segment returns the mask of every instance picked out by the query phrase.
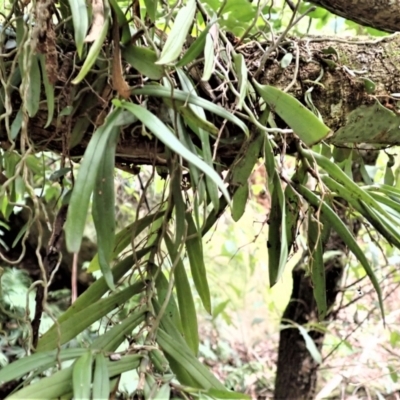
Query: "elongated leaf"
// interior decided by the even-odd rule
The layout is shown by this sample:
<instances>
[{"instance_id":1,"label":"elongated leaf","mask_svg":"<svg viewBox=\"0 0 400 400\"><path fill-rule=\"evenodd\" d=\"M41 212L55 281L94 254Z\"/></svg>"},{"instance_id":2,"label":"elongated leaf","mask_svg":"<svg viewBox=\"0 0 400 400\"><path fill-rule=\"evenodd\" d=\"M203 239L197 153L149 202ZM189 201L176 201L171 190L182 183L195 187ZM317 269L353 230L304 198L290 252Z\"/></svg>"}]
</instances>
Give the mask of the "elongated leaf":
<instances>
[{"instance_id":1,"label":"elongated leaf","mask_svg":"<svg viewBox=\"0 0 400 400\"><path fill-rule=\"evenodd\" d=\"M45 400L50 400L55 399L72 392L73 388L72 384L73 370L73 366L57 372L49 377L43 378L39 381L32 384L10 395L7 399L16 400L36 399ZM141 356L137 354L125 356L119 361L107 361L107 367L110 378L130 370L136 369L140 362Z\"/></svg>"},{"instance_id":2,"label":"elongated leaf","mask_svg":"<svg viewBox=\"0 0 400 400\"><path fill-rule=\"evenodd\" d=\"M115 308L124 303L136 294L140 293L143 287L143 283L137 283L130 286L125 289L110 296L88 305L82 310L75 314L65 321L60 323L59 327L59 331L56 329L51 329L44 335L40 339L37 347L37 351L46 351L51 350L67 342L75 337L94 322L106 315Z\"/></svg>"},{"instance_id":3,"label":"elongated leaf","mask_svg":"<svg viewBox=\"0 0 400 400\"><path fill-rule=\"evenodd\" d=\"M249 194L248 181L254 167L260 155L264 141L264 134L260 132L254 131L248 141L244 143L231 168L228 180L231 186L238 188L233 196L232 215L234 221L238 221L242 216L245 210Z\"/></svg>"},{"instance_id":4,"label":"elongated leaf","mask_svg":"<svg viewBox=\"0 0 400 400\"><path fill-rule=\"evenodd\" d=\"M208 81L211 77L214 71L214 66L215 62L214 57L215 57L214 50L214 44L213 39L210 33L208 34L207 34L204 52L204 58L205 58L203 74L202 79L202 81Z\"/></svg>"},{"instance_id":5,"label":"elongated leaf","mask_svg":"<svg viewBox=\"0 0 400 400\"><path fill-rule=\"evenodd\" d=\"M173 197L175 208L175 227L176 225L175 234L175 243L178 245L183 241L186 234L186 223L185 219L186 207L183 197L181 189L182 173L180 165L177 165L175 169L172 173L170 187L171 192Z\"/></svg>"},{"instance_id":6,"label":"elongated leaf","mask_svg":"<svg viewBox=\"0 0 400 400\"><path fill-rule=\"evenodd\" d=\"M43 83L45 90L47 104L48 116L46 124L43 129L45 129L50 125L53 119L54 113L55 100L54 97L54 86L50 83L48 75L46 69L46 60L44 55L43 54L39 54L38 56L39 58L41 69L43 79Z\"/></svg>"},{"instance_id":7,"label":"elongated leaf","mask_svg":"<svg viewBox=\"0 0 400 400\"><path fill-rule=\"evenodd\" d=\"M197 383L179 363L167 353L164 353L173 372L181 383L185 385L193 387L197 387ZM161 323L160 326L168 335L172 337L175 343L181 347L186 348L189 352L191 351L185 341L181 334L176 327L168 317L164 314L161 319ZM152 302L156 316L160 311L161 307L157 300L153 298Z\"/></svg>"},{"instance_id":8,"label":"elongated leaf","mask_svg":"<svg viewBox=\"0 0 400 400\"><path fill-rule=\"evenodd\" d=\"M153 80L160 80L164 74L164 70L162 66L156 64L157 59L157 55L153 50L140 46L130 44L123 50L122 55L125 60L134 68L140 73L149 78Z\"/></svg>"},{"instance_id":9,"label":"elongated leaf","mask_svg":"<svg viewBox=\"0 0 400 400\"><path fill-rule=\"evenodd\" d=\"M162 271L158 270L160 269L153 264L151 271L152 275L156 277L155 281L157 292L157 298L160 304L163 304L167 296L168 292L168 288L169 282ZM180 333L183 334L183 329L181 323L180 313L173 294L171 294L168 301L165 311L165 315L169 318Z\"/></svg>"},{"instance_id":10,"label":"elongated leaf","mask_svg":"<svg viewBox=\"0 0 400 400\"><path fill-rule=\"evenodd\" d=\"M161 329L157 330L157 341L163 350L187 371L192 378L196 381L199 387L207 390L212 388L225 391L224 387L206 367L198 361L196 357L192 354L188 348L178 344L174 339Z\"/></svg>"},{"instance_id":11,"label":"elongated leaf","mask_svg":"<svg viewBox=\"0 0 400 400\"><path fill-rule=\"evenodd\" d=\"M295 133L308 147L318 143L329 135L331 131L318 117L305 107L296 99L292 96L272 86L262 85L253 80L253 84L260 95L268 104L271 110L275 112L292 128Z\"/></svg>"},{"instance_id":12,"label":"elongated leaf","mask_svg":"<svg viewBox=\"0 0 400 400\"><path fill-rule=\"evenodd\" d=\"M108 372L107 365L105 357L101 354L97 354L95 358L95 366L93 384L93 399L100 400L109 400L110 388L109 374Z\"/></svg>"},{"instance_id":13,"label":"elongated leaf","mask_svg":"<svg viewBox=\"0 0 400 400\"><path fill-rule=\"evenodd\" d=\"M240 96L237 102L237 109L241 110L243 106L247 93L248 77L248 73L245 60L243 55L240 53L233 55L234 64L236 72L238 78L239 90Z\"/></svg>"},{"instance_id":14,"label":"elongated leaf","mask_svg":"<svg viewBox=\"0 0 400 400\"><path fill-rule=\"evenodd\" d=\"M171 149L188 161L192 163L196 166L213 180L219 188L226 198L229 203L230 201L229 194L220 176L208 165L196 155L190 152L167 127L160 119L149 111L142 107L122 100L121 106L134 114L158 139Z\"/></svg>"},{"instance_id":15,"label":"elongated leaf","mask_svg":"<svg viewBox=\"0 0 400 400\"><path fill-rule=\"evenodd\" d=\"M188 224L188 237L191 237L186 242L186 248L189 259L193 280L197 291L200 297L205 310L210 314L212 313L211 306L211 301L209 288L207 278L206 268L205 268L203 251L202 246L201 234L197 230L191 214L187 213L186 216L186 220Z\"/></svg>"},{"instance_id":16,"label":"elongated leaf","mask_svg":"<svg viewBox=\"0 0 400 400\"><path fill-rule=\"evenodd\" d=\"M232 113L220 106L201 98L189 93L183 92L185 91L175 90L172 92L168 88L157 85L146 85L141 88L137 88L132 90L132 94L139 95L139 94L152 96L159 97L171 98L196 105L229 121L236 125L248 136L249 132L248 127L239 118L235 117Z\"/></svg>"},{"instance_id":17,"label":"elongated leaf","mask_svg":"<svg viewBox=\"0 0 400 400\"><path fill-rule=\"evenodd\" d=\"M58 319L59 324L69 319L84 309L89 304L97 302L109 289L104 277L102 277L97 280L81 295L77 299ZM130 270L136 261L140 261L151 249L149 246L136 252L135 258L131 255L127 257L116 265L112 270L114 281L118 281L122 276ZM45 339L50 332L56 330L56 325L53 325L44 335Z\"/></svg>"},{"instance_id":18,"label":"elongated leaf","mask_svg":"<svg viewBox=\"0 0 400 400\"><path fill-rule=\"evenodd\" d=\"M29 116L31 118L35 116L39 109L41 90L41 77L39 63L37 55L31 55L31 64L29 74L29 87L27 92L27 96L25 105Z\"/></svg>"},{"instance_id":19,"label":"elongated leaf","mask_svg":"<svg viewBox=\"0 0 400 400\"><path fill-rule=\"evenodd\" d=\"M322 357L314 341L310 336L307 331L303 326L299 325L298 326L300 333L303 337L306 345L307 350L308 350L312 357L318 364L322 364Z\"/></svg>"},{"instance_id":20,"label":"elongated leaf","mask_svg":"<svg viewBox=\"0 0 400 400\"><path fill-rule=\"evenodd\" d=\"M197 316L190 284L182 261L180 258L176 261L178 256L176 252L173 244L169 236L165 234L164 238L172 264L177 262L174 272L176 290L183 331L186 342L192 351L194 355L198 355L199 343Z\"/></svg>"},{"instance_id":21,"label":"elongated leaf","mask_svg":"<svg viewBox=\"0 0 400 400\"><path fill-rule=\"evenodd\" d=\"M115 232L115 204L114 181L115 154L119 133L119 128L114 128L110 135L103 154L103 158L97 174L93 196L92 213L97 237L99 265L108 285L111 290L115 289L113 278L110 267L110 263L113 257L113 252Z\"/></svg>"},{"instance_id":22,"label":"elongated leaf","mask_svg":"<svg viewBox=\"0 0 400 400\"><path fill-rule=\"evenodd\" d=\"M304 186L294 184L294 186L299 193L306 198L309 203L316 208L321 210L321 217L325 223L330 224L335 231L337 232L348 247L360 262L371 281L375 290L377 292L381 313L384 321L384 309L381 289L380 288L379 283L372 268L369 263L363 251L361 250L353 236L340 218L326 203Z\"/></svg>"},{"instance_id":23,"label":"elongated leaf","mask_svg":"<svg viewBox=\"0 0 400 400\"><path fill-rule=\"evenodd\" d=\"M373 198L372 198L368 192L360 188L360 186L351 179L341 170L339 166L327 158L315 152L307 150L302 150L302 154L311 162L315 161L318 165L326 171L329 175L332 178L349 190L352 194L353 197L363 201L368 206L385 217L395 225L398 225L398 220L393 217Z\"/></svg>"},{"instance_id":24,"label":"elongated leaf","mask_svg":"<svg viewBox=\"0 0 400 400\"><path fill-rule=\"evenodd\" d=\"M77 253L80 248L83 232L86 221L89 205L90 197L93 191L96 179L109 138L117 134L119 128L114 125L121 111L119 108L110 113L105 122L93 135L85 152L84 158L81 164L77 179L76 179L70 202L65 228L67 249L71 252Z\"/></svg>"},{"instance_id":25,"label":"elongated leaf","mask_svg":"<svg viewBox=\"0 0 400 400\"><path fill-rule=\"evenodd\" d=\"M87 5L85 0L68 0L71 10L72 17L74 28L74 33L75 43L79 57L82 58L83 47L85 38L88 30L88 20Z\"/></svg>"},{"instance_id":26,"label":"elongated leaf","mask_svg":"<svg viewBox=\"0 0 400 400\"><path fill-rule=\"evenodd\" d=\"M25 375L37 369L40 369L44 370L56 364L59 359L61 362L75 359L81 356L87 352L87 350L83 348L79 349L74 349L62 349L58 354L58 350L49 351L36 353L16 360L4 367L0 371L0 382L6 383L12 380L16 380L21 378Z\"/></svg>"},{"instance_id":27,"label":"elongated leaf","mask_svg":"<svg viewBox=\"0 0 400 400\"><path fill-rule=\"evenodd\" d=\"M372 224L377 231L385 237L388 242L395 245L400 248L400 233L397 227L398 225L393 224L382 215L378 215L373 208L369 206L359 199L349 190L339 183L328 176L321 174L321 178L322 180L330 190L335 191L339 196L345 200L357 211ZM376 198L371 192L372 197Z\"/></svg>"},{"instance_id":28,"label":"elongated leaf","mask_svg":"<svg viewBox=\"0 0 400 400\"><path fill-rule=\"evenodd\" d=\"M214 15L209 23L206 27L191 45L185 53L181 59L176 65L177 67L181 67L186 65L193 61L201 54L204 49L207 35L209 31L213 24L217 22L217 20Z\"/></svg>"},{"instance_id":29,"label":"elongated leaf","mask_svg":"<svg viewBox=\"0 0 400 400\"><path fill-rule=\"evenodd\" d=\"M208 132L200 127L193 127L195 132L197 133L201 141L202 156L205 162L213 169L213 157L211 151L211 149ZM206 177L206 185L208 193L215 209L218 209L218 202L219 202L217 185L210 177ZM186 91L192 93L196 96L195 88L192 83L184 73L180 70L177 70L178 74L181 84ZM202 120L206 120L206 115L203 108L195 105L190 105L190 107Z\"/></svg>"},{"instance_id":30,"label":"elongated leaf","mask_svg":"<svg viewBox=\"0 0 400 400\"><path fill-rule=\"evenodd\" d=\"M196 4L195 0L188 0L187 5L179 9L177 16L175 20L174 25L163 48L160 58L157 64L168 64L176 60L180 55L187 36L189 32L190 27L192 26L196 10Z\"/></svg>"},{"instance_id":31,"label":"elongated leaf","mask_svg":"<svg viewBox=\"0 0 400 400\"><path fill-rule=\"evenodd\" d=\"M96 349L104 351L115 351L121 343L125 340L127 335L131 334L134 329L141 323L144 321L145 315L147 308L142 307L136 310L121 322L110 329L105 333L94 340L90 347L92 349Z\"/></svg>"},{"instance_id":32,"label":"elongated leaf","mask_svg":"<svg viewBox=\"0 0 400 400\"><path fill-rule=\"evenodd\" d=\"M327 311L326 292L325 269L323 258L322 233L323 228L319 221L317 221L310 211L309 213L308 226L308 244L310 253L309 256L309 265L311 272L311 277L313 285L313 292L316 302L318 310L319 319L322 320L325 318Z\"/></svg>"},{"instance_id":33,"label":"elongated leaf","mask_svg":"<svg viewBox=\"0 0 400 400\"><path fill-rule=\"evenodd\" d=\"M79 400L86 400L90 398L91 390L92 375L92 371L93 355L91 351L88 351L78 359L75 363L73 367L73 385L74 399Z\"/></svg>"},{"instance_id":34,"label":"elongated leaf","mask_svg":"<svg viewBox=\"0 0 400 400\"><path fill-rule=\"evenodd\" d=\"M138 220L132 223L120 231L115 237L114 242L114 246L112 255L112 259L116 258L132 241L132 235L139 235L142 231L150 226L152 222L160 218L164 215L164 211L160 211L153 214L149 214ZM88 272L93 272L99 269L98 253L92 260L88 268Z\"/></svg>"},{"instance_id":35,"label":"elongated leaf","mask_svg":"<svg viewBox=\"0 0 400 400\"><path fill-rule=\"evenodd\" d=\"M91 69L95 62L101 50L108 32L110 15L110 11L109 7L104 6L104 24L102 28L100 33L92 45L90 49L83 65L82 66L78 75L72 82L73 84L77 84L81 82L85 77ZM75 0L71 0L69 2L73 1Z\"/></svg>"}]
</instances>

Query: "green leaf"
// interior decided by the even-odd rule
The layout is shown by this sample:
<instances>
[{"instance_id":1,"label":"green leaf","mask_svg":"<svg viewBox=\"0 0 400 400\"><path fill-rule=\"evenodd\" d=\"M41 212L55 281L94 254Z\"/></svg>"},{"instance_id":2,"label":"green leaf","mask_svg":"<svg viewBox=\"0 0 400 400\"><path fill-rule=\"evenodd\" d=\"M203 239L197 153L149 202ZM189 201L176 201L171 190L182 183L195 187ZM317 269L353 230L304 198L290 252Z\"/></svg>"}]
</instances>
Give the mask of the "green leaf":
<instances>
[{"instance_id":1,"label":"green leaf","mask_svg":"<svg viewBox=\"0 0 400 400\"><path fill-rule=\"evenodd\" d=\"M85 152L73 190L71 197L65 228L67 249L71 252L76 253L80 250L80 247L87 216L91 194L92 194L97 176L100 169L106 147L109 142L109 138L117 135L119 131L119 127L115 125L118 117L121 112L119 108L109 114L104 124L98 128L92 137Z\"/></svg>"},{"instance_id":2,"label":"green leaf","mask_svg":"<svg viewBox=\"0 0 400 400\"><path fill-rule=\"evenodd\" d=\"M207 390L212 388L225 391L224 387L206 367L198 361L198 360L190 351L187 346L183 346L176 342L174 339L161 329L157 330L157 341L161 348L181 366L185 369L194 380L198 383L199 387Z\"/></svg>"},{"instance_id":3,"label":"green leaf","mask_svg":"<svg viewBox=\"0 0 400 400\"><path fill-rule=\"evenodd\" d=\"M238 54L233 54L234 65L238 79L239 90L240 96L237 102L236 108L240 110L242 109L245 99L247 95L248 75L247 67L246 66L246 62L243 55L240 53Z\"/></svg>"},{"instance_id":4,"label":"green leaf","mask_svg":"<svg viewBox=\"0 0 400 400\"><path fill-rule=\"evenodd\" d=\"M186 242L186 248L189 259L193 280L197 291L200 297L205 310L210 314L212 313L211 306L211 301L209 288L207 278L206 268L205 268L203 251L202 246L202 237L200 232L198 232L191 214L186 213L186 220L188 224L188 237L191 237Z\"/></svg>"},{"instance_id":5,"label":"green leaf","mask_svg":"<svg viewBox=\"0 0 400 400\"><path fill-rule=\"evenodd\" d=\"M329 135L331 131L318 117L305 107L296 99L292 96L272 86L262 85L258 84L255 80L253 84L260 95L267 103L272 111L277 113L289 126L294 132L308 147L318 143Z\"/></svg>"},{"instance_id":6,"label":"green leaf","mask_svg":"<svg viewBox=\"0 0 400 400\"><path fill-rule=\"evenodd\" d=\"M322 357L314 341L310 336L305 328L300 325L297 325L298 330L299 329L300 333L303 337L306 345L307 350L308 350L312 357L318 364L322 364Z\"/></svg>"},{"instance_id":7,"label":"green leaf","mask_svg":"<svg viewBox=\"0 0 400 400\"><path fill-rule=\"evenodd\" d=\"M102 161L98 169L93 196L92 212L94 224L96 229L99 265L108 285L111 290L115 290L115 287L110 267L110 263L113 257L113 253L115 232L115 204L114 181L115 154L119 133L119 128L114 128L110 135L104 151Z\"/></svg>"},{"instance_id":8,"label":"green leaf","mask_svg":"<svg viewBox=\"0 0 400 400\"><path fill-rule=\"evenodd\" d=\"M102 299L94 303L87 304L85 308L74 314L69 318L59 324L59 329L51 329L44 334L40 339L37 347L37 351L45 351L55 349L56 347L68 342L92 324L109 313L114 309L122 304L123 304L133 296L141 292L143 288L143 284L139 282L130 286L125 289L110 296Z\"/></svg>"},{"instance_id":9,"label":"green leaf","mask_svg":"<svg viewBox=\"0 0 400 400\"><path fill-rule=\"evenodd\" d=\"M248 128L245 123L224 108L195 95L178 90L171 91L170 89L157 85L145 85L144 87L133 89L131 93L134 95L146 95L158 97L169 98L196 105L229 121L236 125L248 136L249 132Z\"/></svg>"},{"instance_id":10,"label":"green leaf","mask_svg":"<svg viewBox=\"0 0 400 400\"><path fill-rule=\"evenodd\" d=\"M95 358L95 366L93 384L93 399L98 400L108 400L110 393L110 386L109 375L106 360L103 354L97 354Z\"/></svg>"},{"instance_id":11,"label":"green leaf","mask_svg":"<svg viewBox=\"0 0 400 400\"><path fill-rule=\"evenodd\" d=\"M44 55L43 54L39 54L38 56L40 63L45 91L47 103L48 116L46 124L43 129L45 129L50 126L51 123L53 119L54 113L55 100L54 97L54 86L50 83L46 68L46 60Z\"/></svg>"},{"instance_id":12,"label":"green leaf","mask_svg":"<svg viewBox=\"0 0 400 400\"><path fill-rule=\"evenodd\" d=\"M172 29L162 50L162 52L158 61L157 64L169 64L176 60L180 55L190 29L193 23L196 11L196 4L195 0L188 0L187 5L180 8L177 15Z\"/></svg>"},{"instance_id":13,"label":"green leaf","mask_svg":"<svg viewBox=\"0 0 400 400\"><path fill-rule=\"evenodd\" d=\"M164 69L161 65L156 65L157 58L157 54L153 50L146 48L142 46L138 46L130 44L123 50L122 55L125 60L142 75L146 76L150 79L155 80L159 80L163 77L164 73Z\"/></svg>"},{"instance_id":14,"label":"green leaf","mask_svg":"<svg viewBox=\"0 0 400 400\"><path fill-rule=\"evenodd\" d=\"M183 331L186 342L192 351L194 355L198 355L199 343L197 316L190 284L181 258L177 259L178 255L169 236L165 234L164 238L172 264L176 264L174 272L176 290Z\"/></svg>"},{"instance_id":15,"label":"green leaf","mask_svg":"<svg viewBox=\"0 0 400 400\"><path fill-rule=\"evenodd\" d=\"M131 245L133 235L138 235L145 229L149 227L152 223L160 218L164 215L164 211L160 211L153 214L149 214L130 224L115 235L112 257L114 260L130 243ZM99 264L98 255L97 253L90 263L88 268L88 272L93 272L99 269Z\"/></svg>"},{"instance_id":16,"label":"green leaf","mask_svg":"<svg viewBox=\"0 0 400 400\"><path fill-rule=\"evenodd\" d=\"M63 349L59 352L56 350L36 353L16 360L4 367L0 371L0 382L5 383L13 380L17 380L37 369L45 370L56 364L58 360L62 362L75 359L83 355L88 350L84 349L74 349Z\"/></svg>"},{"instance_id":17,"label":"green leaf","mask_svg":"<svg viewBox=\"0 0 400 400\"><path fill-rule=\"evenodd\" d=\"M85 400L90 399L91 390L92 374L92 370L93 356L91 351L88 351L78 359L75 363L73 367L73 385L74 399L79 400Z\"/></svg>"},{"instance_id":18,"label":"green leaf","mask_svg":"<svg viewBox=\"0 0 400 400\"><path fill-rule=\"evenodd\" d=\"M226 198L229 203L230 201L229 194L220 176L208 165L196 155L190 152L168 128L159 118L146 109L138 105L123 101L122 101L120 106L131 112L163 143L172 150L197 167L207 175L214 181Z\"/></svg>"},{"instance_id":19,"label":"green leaf","mask_svg":"<svg viewBox=\"0 0 400 400\"><path fill-rule=\"evenodd\" d=\"M321 210L321 218L325 224L329 224L338 233L349 249L356 257L360 262L371 281L375 290L377 292L381 313L384 321L384 309L381 289L380 288L379 283L372 268L369 263L363 251L361 250L353 236L338 215L333 211L329 205L328 205L306 187L301 185L294 184L295 189L315 208Z\"/></svg>"},{"instance_id":20,"label":"green leaf","mask_svg":"<svg viewBox=\"0 0 400 400\"><path fill-rule=\"evenodd\" d=\"M69 5L71 9L72 18L74 27L74 36L78 54L81 59L82 57L83 47L85 38L88 30L88 20L87 5L85 0L68 0Z\"/></svg>"},{"instance_id":21,"label":"green leaf","mask_svg":"<svg viewBox=\"0 0 400 400\"><path fill-rule=\"evenodd\" d=\"M103 46L106 37L108 32L110 16L110 10L108 6L107 7L105 2L104 13L104 24L99 35L93 43L83 64L78 75L72 82L72 84L77 84L81 82L86 76L89 72L97 59L100 52ZM68 1L73 2L73 0ZM79 54L79 48L78 51Z\"/></svg>"},{"instance_id":22,"label":"green leaf","mask_svg":"<svg viewBox=\"0 0 400 400\"><path fill-rule=\"evenodd\" d=\"M54 374L49 377L43 378L39 381L25 387L9 396L7 399L16 400L37 399L46 400L50 400L58 398L71 392L71 397L73 388L72 384L73 370L73 366L54 373ZM134 369L138 368L141 358L139 354L125 356L119 361L107 361L107 367L110 378Z\"/></svg>"},{"instance_id":23,"label":"green leaf","mask_svg":"<svg viewBox=\"0 0 400 400\"><path fill-rule=\"evenodd\" d=\"M214 71L214 66L215 62L214 57L215 57L214 52L214 42L212 37L210 33L208 33L206 37L206 41L204 51L204 67L203 72L202 81L208 81L211 77Z\"/></svg>"},{"instance_id":24,"label":"green leaf","mask_svg":"<svg viewBox=\"0 0 400 400\"><path fill-rule=\"evenodd\" d=\"M39 109L41 90L41 76L38 59L38 55L31 55L31 67L29 73L29 87L27 92L27 96L25 105L29 116L31 118L35 116Z\"/></svg>"},{"instance_id":25,"label":"green leaf","mask_svg":"<svg viewBox=\"0 0 400 400\"><path fill-rule=\"evenodd\" d=\"M11 125L11 129L10 136L13 141L18 135L21 129L23 116L22 110L20 108L17 113Z\"/></svg>"},{"instance_id":26,"label":"green leaf","mask_svg":"<svg viewBox=\"0 0 400 400\"><path fill-rule=\"evenodd\" d=\"M132 313L120 323L114 326L105 333L94 340L90 347L92 349L96 349L108 352L115 351L118 347L135 328L144 321L146 312L149 311L144 307L140 307Z\"/></svg>"},{"instance_id":27,"label":"green leaf","mask_svg":"<svg viewBox=\"0 0 400 400\"><path fill-rule=\"evenodd\" d=\"M199 137L201 141L201 145L202 155L205 162L213 169L213 158L208 133L199 126L199 128L193 127L195 131ZM214 180L209 177L206 177L206 183L207 191L215 209L217 209L219 201L217 184ZM196 96L195 88L192 83L188 78L182 71L178 69L177 71L181 84L185 90L185 91L193 93ZM203 120L207 120L207 118L203 108L199 107L195 105L190 105L190 108Z\"/></svg>"},{"instance_id":28,"label":"green leaf","mask_svg":"<svg viewBox=\"0 0 400 400\"><path fill-rule=\"evenodd\" d=\"M217 22L217 17L216 19L214 14L210 22L206 27L191 45L188 49L183 56L180 61L177 62L176 67L181 67L186 65L190 63L196 59L200 55L204 49L207 35L209 31L213 24Z\"/></svg>"},{"instance_id":29,"label":"green leaf","mask_svg":"<svg viewBox=\"0 0 400 400\"><path fill-rule=\"evenodd\" d=\"M325 269L323 258L323 249L322 242L323 232L322 234L323 226L309 211L308 228L308 245L310 254L309 255L309 267L311 271L311 277L313 285L313 293L318 308L319 320L323 320L325 318L327 311L326 292Z\"/></svg>"}]
</instances>

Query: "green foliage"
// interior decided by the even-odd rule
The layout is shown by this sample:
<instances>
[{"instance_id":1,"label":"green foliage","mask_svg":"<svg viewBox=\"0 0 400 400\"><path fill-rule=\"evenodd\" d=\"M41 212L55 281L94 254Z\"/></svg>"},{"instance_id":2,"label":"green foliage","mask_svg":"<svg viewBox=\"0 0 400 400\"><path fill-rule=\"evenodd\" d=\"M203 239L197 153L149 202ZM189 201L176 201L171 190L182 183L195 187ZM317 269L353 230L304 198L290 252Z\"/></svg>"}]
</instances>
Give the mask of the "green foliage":
<instances>
[{"instance_id":1,"label":"green foliage","mask_svg":"<svg viewBox=\"0 0 400 400\"><path fill-rule=\"evenodd\" d=\"M53 9L45 14L14 1L10 17L3 22L10 31L1 36L4 45L7 35L16 38L13 51L0 60L2 75L0 99L1 115L9 142L1 152L1 198L2 232L10 231L9 222L22 206L32 213L10 247L21 245L22 260L31 228L42 223L38 220L46 201L62 212L68 206L65 227L63 214L45 221L52 229L52 236L46 239L39 227L36 254L41 279L30 290L24 274L10 268L2 277L1 313L20 322L26 356L0 369L0 383L22 378L24 382L8 398L108 398L123 371L135 371L138 378L137 393L148 398L169 398L174 390L187 397L222 399L247 398L242 394L229 391L199 360L199 310L202 306L214 322L221 316L230 323L227 308L233 298L218 298L214 305L205 250L204 236L217 225L228 206L236 222L246 213L250 176L260 157L264 159L271 202L268 238L269 284L273 287L287 271L288 261L295 246L303 213L308 215L308 229L304 239L320 320L327 316L323 250L327 229L335 230L355 256L373 285L384 317L382 290L373 266L333 205L336 199L346 200L350 211L371 225L389 244L399 247L400 199L398 176L392 171L393 159L388 160L383 185L354 183L350 176L352 158L341 167L335 162L329 143L310 149L325 140L331 132L308 97L309 110L284 89L258 83L257 78L267 60L260 60L257 73L248 55L235 44L251 45L251 41L287 24L288 29L300 30L298 21L281 3L267 7L240 0L175 3L144 1L141 10L129 3L113 1L102 3L101 10L82 1L54 2L60 19L57 29L53 26ZM91 210L99 251L89 264L89 272L97 272L100 277L62 313L49 305L49 290L63 250L61 242L63 228L68 252L80 253ZM134 211L118 222L116 215L115 161L120 157L129 160L130 154L118 154L116 145L130 135L141 141L166 147L162 157L143 155L143 163L154 163L140 192L128 197ZM50 166L50 155L44 152L42 161L32 154L39 150L29 130L33 125L58 138L60 159ZM353 141L361 110L372 122L375 112L362 109L351 114L349 123L331 143L341 144ZM282 135L293 135L297 164L292 174L284 176ZM331 16L321 8L311 11L303 4L300 12L326 27ZM306 327L294 325L303 336L308 350L319 364L322 358ZM384 129L393 122L396 126L387 139L390 144L398 128L397 116L373 121ZM32 325L32 332L25 328L30 313L39 324L43 312L52 327ZM278 52L284 36L270 42L266 55ZM288 72L294 55L288 51L279 64ZM222 145L231 149L227 162L217 157ZM237 283L229 288L238 298L244 293ZM376 84L366 81L366 90L373 91ZM276 115L286 124L284 128L277 127ZM78 260L72 261L75 277ZM151 187L157 179L160 191ZM8 251L6 242L1 239L0 244ZM39 30L46 26L47 36ZM34 287L38 293L33 303ZM34 339L43 333L37 344Z\"/></svg>"}]
</instances>

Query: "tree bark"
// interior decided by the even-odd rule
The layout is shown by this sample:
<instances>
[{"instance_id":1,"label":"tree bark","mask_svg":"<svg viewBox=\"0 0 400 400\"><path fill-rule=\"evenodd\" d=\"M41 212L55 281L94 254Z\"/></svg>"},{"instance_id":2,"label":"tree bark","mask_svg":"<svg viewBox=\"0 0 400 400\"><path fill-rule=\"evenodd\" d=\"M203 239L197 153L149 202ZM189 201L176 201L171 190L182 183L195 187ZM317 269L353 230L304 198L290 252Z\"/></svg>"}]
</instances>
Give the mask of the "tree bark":
<instances>
[{"instance_id":1,"label":"tree bark","mask_svg":"<svg viewBox=\"0 0 400 400\"><path fill-rule=\"evenodd\" d=\"M294 84L290 92L303 103L306 91L310 88L314 88L311 94L312 103L320 113L324 121L334 133L347 124L348 114L362 106L371 106L378 98L387 108L396 109L395 99L389 97L389 93L397 93L400 80L400 54L397 50L400 46L400 37L395 36L378 41L345 41L319 37L288 41L287 50L300 57L298 71L293 61L285 70L280 65L279 60L284 56L284 52L275 52L267 62L259 81L264 84L268 84L283 88L287 87L295 76ZM61 113L67 106L74 110L69 116L56 114L50 126L44 129L48 117L46 107L41 107L37 115L29 120L29 139L36 151L48 150L78 158L82 156L94 131L102 122L109 109L113 94L106 81L100 85L102 92L110 93L104 98L93 94L91 85L95 77L89 75L86 81L75 87L68 79L64 82L59 80L56 86L56 109ZM167 162L167 155L164 146L150 136L144 136L142 127L138 122L122 130L117 150L116 166L135 172L134 166L146 164L164 166ZM223 125L221 120L210 114L207 118L219 128L223 127L222 136L227 140L218 146L218 162L227 168L231 164L243 141L243 134L237 127L230 124ZM10 148L10 142L7 135L6 122L11 125L19 108L20 100L18 92L10 88L10 98L12 102L12 115L0 120L0 138L1 146L6 149ZM246 60L250 76L257 68L264 51L254 44L249 44L240 49ZM166 113L161 99L150 97L148 101L148 108L162 119ZM365 78L371 79L376 85L374 95L367 93L365 86ZM390 145L400 144L400 130L397 123L396 130L391 136L395 138ZM210 92L198 86L200 96L211 101ZM211 80L210 84L214 94L218 94L220 82ZM234 111L235 105L228 103L229 98L222 106ZM15 147L17 151L22 144L17 136ZM72 73L72 65L59 67ZM368 138L355 138L356 143L366 142ZM135 97L136 103L141 103L145 97ZM278 117L277 122L280 127L287 127ZM132 87L140 82L130 81ZM71 93L81 93L74 97ZM334 141L335 135L330 139Z\"/></svg>"},{"instance_id":2,"label":"tree bark","mask_svg":"<svg viewBox=\"0 0 400 400\"><path fill-rule=\"evenodd\" d=\"M400 1L382 0L365 0L361 1L357 0L309 0L309 1L322 7L335 14L363 25L387 32L395 32L400 31Z\"/></svg>"}]
</instances>

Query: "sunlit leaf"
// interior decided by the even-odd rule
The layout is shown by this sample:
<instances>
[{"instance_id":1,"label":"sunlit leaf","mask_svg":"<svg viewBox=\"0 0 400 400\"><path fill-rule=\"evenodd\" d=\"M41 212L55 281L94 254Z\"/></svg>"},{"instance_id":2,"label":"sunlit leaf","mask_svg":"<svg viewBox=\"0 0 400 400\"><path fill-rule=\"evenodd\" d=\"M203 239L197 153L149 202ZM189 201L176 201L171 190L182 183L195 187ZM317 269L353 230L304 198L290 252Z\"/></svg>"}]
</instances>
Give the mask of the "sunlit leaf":
<instances>
[{"instance_id":1,"label":"sunlit leaf","mask_svg":"<svg viewBox=\"0 0 400 400\"><path fill-rule=\"evenodd\" d=\"M168 36L166 43L164 44L160 58L157 63L161 65L164 64L168 64L176 60L180 55L187 36L192 25L196 10L196 4L195 0L188 0L187 5L179 9L178 13L174 22L173 28Z\"/></svg>"}]
</instances>

